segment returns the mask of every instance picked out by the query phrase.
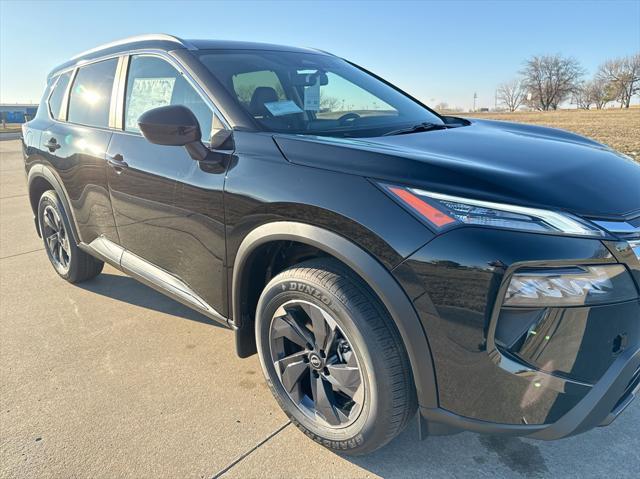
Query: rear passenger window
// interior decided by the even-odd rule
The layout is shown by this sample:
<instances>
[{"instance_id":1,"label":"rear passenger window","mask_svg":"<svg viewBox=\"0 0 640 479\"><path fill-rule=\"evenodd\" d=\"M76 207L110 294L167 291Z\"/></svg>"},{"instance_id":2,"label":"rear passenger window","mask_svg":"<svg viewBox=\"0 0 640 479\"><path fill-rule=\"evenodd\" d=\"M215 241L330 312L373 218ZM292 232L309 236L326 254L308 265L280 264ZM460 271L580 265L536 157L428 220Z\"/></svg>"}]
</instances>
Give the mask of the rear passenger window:
<instances>
[{"instance_id":1,"label":"rear passenger window","mask_svg":"<svg viewBox=\"0 0 640 479\"><path fill-rule=\"evenodd\" d=\"M57 120L64 120L64 112L61 112L62 104L71 76L72 71L60 75L54 88L53 92L49 98L49 107L52 117Z\"/></svg>"},{"instance_id":2,"label":"rear passenger window","mask_svg":"<svg viewBox=\"0 0 640 479\"><path fill-rule=\"evenodd\" d=\"M79 69L72 87L69 102L68 121L89 126L102 127L108 127L111 96L118 59L114 58L88 65Z\"/></svg>"},{"instance_id":3,"label":"rear passenger window","mask_svg":"<svg viewBox=\"0 0 640 479\"><path fill-rule=\"evenodd\" d=\"M194 114L198 120L204 141L210 142L213 117L213 111L192 86L174 67L162 59L154 56L137 55L132 57L129 65L126 91L124 121L125 131L139 132L137 120L145 112L154 108L170 105L182 105L188 107Z\"/></svg>"}]
</instances>

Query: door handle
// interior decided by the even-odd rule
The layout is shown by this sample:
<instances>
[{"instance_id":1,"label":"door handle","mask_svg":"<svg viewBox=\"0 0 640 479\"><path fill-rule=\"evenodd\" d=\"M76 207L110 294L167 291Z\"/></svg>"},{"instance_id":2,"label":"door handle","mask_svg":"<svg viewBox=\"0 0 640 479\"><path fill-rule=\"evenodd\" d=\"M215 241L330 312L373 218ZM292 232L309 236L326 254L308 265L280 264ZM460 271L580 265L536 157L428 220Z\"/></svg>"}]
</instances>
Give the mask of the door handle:
<instances>
[{"instance_id":1,"label":"door handle","mask_svg":"<svg viewBox=\"0 0 640 479\"><path fill-rule=\"evenodd\" d=\"M111 155L107 154L106 156L106 160L109 165L115 169L117 173L121 173L124 169L128 167L128 164L124 160L123 156L120 154Z\"/></svg>"},{"instance_id":2,"label":"door handle","mask_svg":"<svg viewBox=\"0 0 640 479\"><path fill-rule=\"evenodd\" d=\"M52 136L46 144L47 149L48 148L50 152L54 152L62 146L58 143L56 138L53 137Z\"/></svg>"}]
</instances>

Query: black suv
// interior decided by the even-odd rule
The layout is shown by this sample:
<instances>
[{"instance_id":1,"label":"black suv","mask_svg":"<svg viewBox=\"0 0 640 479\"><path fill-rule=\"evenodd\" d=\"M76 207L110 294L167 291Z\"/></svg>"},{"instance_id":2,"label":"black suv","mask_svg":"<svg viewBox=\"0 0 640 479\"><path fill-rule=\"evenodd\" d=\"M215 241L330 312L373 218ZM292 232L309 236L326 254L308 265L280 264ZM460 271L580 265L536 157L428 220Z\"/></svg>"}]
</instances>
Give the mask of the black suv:
<instances>
[{"instance_id":1,"label":"black suv","mask_svg":"<svg viewBox=\"0 0 640 479\"><path fill-rule=\"evenodd\" d=\"M420 434L447 434L465 430L554 440L609 423L633 400L640 383L640 165L608 147L572 133L533 126L441 116L391 84L351 62L321 51L251 43L180 39L166 35L150 35L121 41L90 50L53 70L36 117L23 127L25 161L31 205L49 257L58 274L73 284L99 275L104 261L234 330L238 355L246 357L258 352L268 385L290 419L310 437L329 448L355 454L370 452L394 438L419 409Z\"/></svg>"}]
</instances>

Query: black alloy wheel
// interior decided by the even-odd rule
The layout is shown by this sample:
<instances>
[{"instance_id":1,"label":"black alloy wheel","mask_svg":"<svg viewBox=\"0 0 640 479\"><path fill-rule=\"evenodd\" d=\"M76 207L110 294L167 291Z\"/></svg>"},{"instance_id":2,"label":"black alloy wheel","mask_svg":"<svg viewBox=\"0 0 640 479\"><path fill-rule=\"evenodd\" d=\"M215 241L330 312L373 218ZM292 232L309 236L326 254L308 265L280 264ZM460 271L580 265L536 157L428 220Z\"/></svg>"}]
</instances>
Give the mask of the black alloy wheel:
<instances>
[{"instance_id":1,"label":"black alloy wheel","mask_svg":"<svg viewBox=\"0 0 640 479\"><path fill-rule=\"evenodd\" d=\"M79 248L71 229L71 222L55 190L48 190L43 193L38 204L37 217L40 231L48 257L56 272L63 278L72 283L76 283L90 279L96 276L102 271L104 263Z\"/></svg>"},{"instance_id":2,"label":"black alloy wheel","mask_svg":"<svg viewBox=\"0 0 640 479\"><path fill-rule=\"evenodd\" d=\"M279 404L292 422L310 438L332 450L355 455L369 453L390 441L404 428L417 409L416 395L410 364L399 333L387 311L365 282L346 266L332 258L316 258L292 266L273 277L263 289L256 308L256 344L267 383Z\"/></svg>"},{"instance_id":3,"label":"black alloy wheel","mask_svg":"<svg viewBox=\"0 0 640 479\"><path fill-rule=\"evenodd\" d=\"M71 258L71 250L67 233L63 222L57 211L53 206L48 204L44 208L42 215L42 233L47 251L55 268L62 274L66 273L69 269Z\"/></svg>"},{"instance_id":4,"label":"black alloy wheel","mask_svg":"<svg viewBox=\"0 0 640 479\"><path fill-rule=\"evenodd\" d=\"M303 300L292 300L282 305L272 317L270 333L271 358L281 383L294 403L298 408L312 419L318 420L328 427L343 427L352 423L358 416L362 408L365 393L359 364L350 342L329 313L319 306Z\"/></svg>"}]
</instances>

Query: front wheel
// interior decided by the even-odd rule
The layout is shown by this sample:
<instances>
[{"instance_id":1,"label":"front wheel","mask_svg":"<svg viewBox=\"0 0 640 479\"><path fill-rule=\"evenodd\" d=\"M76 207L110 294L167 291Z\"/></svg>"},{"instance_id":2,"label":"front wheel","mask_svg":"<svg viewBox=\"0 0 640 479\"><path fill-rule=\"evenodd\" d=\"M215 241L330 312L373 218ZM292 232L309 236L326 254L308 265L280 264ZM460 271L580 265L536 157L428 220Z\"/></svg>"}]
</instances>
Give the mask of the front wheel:
<instances>
[{"instance_id":1,"label":"front wheel","mask_svg":"<svg viewBox=\"0 0 640 479\"><path fill-rule=\"evenodd\" d=\"M275 276L265 288L259 301L256 316L256 330L258 349L265 377L275 397L292 422L311 438L330 449L350 454L367 454L390 441L403 429L416 410L416 397L408 358L396 327L386 310L362 280L342 264L332 259L318 259L299 264Z\"/></svg>"}]
</instances>

